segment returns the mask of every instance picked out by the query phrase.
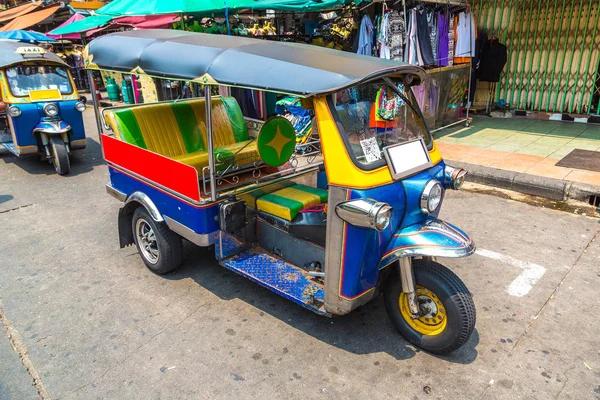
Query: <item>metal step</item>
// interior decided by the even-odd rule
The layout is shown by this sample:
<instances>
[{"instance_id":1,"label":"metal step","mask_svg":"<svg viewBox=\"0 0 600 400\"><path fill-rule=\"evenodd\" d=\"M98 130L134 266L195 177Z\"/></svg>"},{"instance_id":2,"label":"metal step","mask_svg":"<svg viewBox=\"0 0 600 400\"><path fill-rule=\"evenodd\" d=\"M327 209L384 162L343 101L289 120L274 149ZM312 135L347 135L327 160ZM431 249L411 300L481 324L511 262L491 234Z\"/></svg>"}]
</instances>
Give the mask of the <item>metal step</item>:
<instances>
[{"instance_id":1,"label":"metal step","mask_svg":"<svg viewBox=\"0 0 600 400\"><path fill-rule=\"evenodd\" d=\"M0 143L0 147L3 147L9 151L13 154L17 156L18 156L15 146L13 142L7 142L3 143Z\"/></svg>"},{"instance_id":2,"label":"metal step","mask_svg":"<svg viewBox=\"0 0 600 400\"><path fill-rule=\"evenodd\" d=\"M265 253L259 247L238 254L220 261L221 265L277 293L283 297L296 303L316 313L323 315L328 315L324 308L324 287L313 278L309 277L305 270Z\"/></svg>"}]
</instances>

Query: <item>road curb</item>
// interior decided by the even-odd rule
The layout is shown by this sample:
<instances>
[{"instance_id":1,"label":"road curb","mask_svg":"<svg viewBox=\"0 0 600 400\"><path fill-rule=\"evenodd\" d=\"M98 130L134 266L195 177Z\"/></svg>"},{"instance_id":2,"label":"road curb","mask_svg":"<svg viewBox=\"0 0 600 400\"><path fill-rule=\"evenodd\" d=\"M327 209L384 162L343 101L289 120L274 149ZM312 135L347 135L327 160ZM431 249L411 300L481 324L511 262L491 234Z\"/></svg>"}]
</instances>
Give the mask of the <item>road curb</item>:
<instances>
[{"instance_id":1,"label":"road curb","mask_svg":"<svg viewBox=\"0 0 600 400\"><path fill-rule=\"evenodd\" d=\"M468 171L467 181L478 183L510 190L530 195L537 196L559 201L574 200L588 202L591 196L600 196L600 186L586 184L578 182L544 177L472 164L447 159L447 163L452 166L462 168Z\"/></svg>"}]
</instances>

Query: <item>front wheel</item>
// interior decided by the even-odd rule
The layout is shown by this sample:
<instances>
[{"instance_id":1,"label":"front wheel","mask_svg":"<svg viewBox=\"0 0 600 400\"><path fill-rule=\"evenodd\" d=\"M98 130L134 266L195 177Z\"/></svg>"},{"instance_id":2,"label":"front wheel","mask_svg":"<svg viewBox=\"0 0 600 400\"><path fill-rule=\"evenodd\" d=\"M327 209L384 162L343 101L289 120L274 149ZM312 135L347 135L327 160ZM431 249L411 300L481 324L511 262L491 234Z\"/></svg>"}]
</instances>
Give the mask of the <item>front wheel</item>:
<instances>
[{"instance_id":1,"label":"front wheel","mask_svg":"<svg viewBox=\"0 0 600 400\"><path fill-rule=\"evenodd\" d=\"M140 207L135 210L132 220L132 228L134 235L134 240L139 253L147 267L153 272L157 274L165 274L175 269L181 264L183 253L183 247L181 237L172 231L163 223L154 221L144 207Z\"/></svg>"},{"instance_id":2,"label":"front wheel","mask_svg":"<svg viewBox=\"0 0 600 400\"><path fill-rule=\"evenodd\" d=\"M413 260L413 268L415 279L417 301L422 315L417 319L413 319L408 303L408 296L402 292L401 282L397 275L390 277L384 291L384 300L387 312L395 327L407 340L429 352L436 354L447 354L463 346L470 337L474 329L476 318L475 308L471 294L461 280L451 271L439 263L426 259L422 260Z\"/></svg>"},{"instance_id":3,"label":"front wheel","mask_svg":"<svg viewBox=\"0 0 600 400\"><path fill-rule=\"evenodd\" d=\"M70 162L68 153L66 145L61 137L57 136L51 136L49 140L52 153L52 163L56 171L60 175L67 175L70 171Z\"/></svg>"}]
</instances>

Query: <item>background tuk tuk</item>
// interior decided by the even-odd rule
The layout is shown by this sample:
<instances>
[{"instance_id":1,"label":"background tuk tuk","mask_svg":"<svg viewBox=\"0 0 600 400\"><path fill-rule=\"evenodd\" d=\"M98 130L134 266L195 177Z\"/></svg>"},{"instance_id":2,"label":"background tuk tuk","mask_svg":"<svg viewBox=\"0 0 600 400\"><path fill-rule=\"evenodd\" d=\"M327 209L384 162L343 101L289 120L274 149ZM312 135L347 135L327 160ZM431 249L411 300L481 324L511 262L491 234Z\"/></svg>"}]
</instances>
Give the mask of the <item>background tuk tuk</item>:
<instances>
[{"instance_id":1,"label":"background tuk tuk","mask_svg":"<svg viewBox=\"0 0 600 400\"><path fill-rule=\"evenodd\" d=\"M0 41L0 83L2 98L2 106L0 110L0 145L18 157L31 155L38 156L43 160L48 160L59 174L67 174L70 170L69 156L72 151L85 148L86 142L82 113L85 109L85 103L81 102L74 84L68 65L57 56L41 48L11 41Z\"/></svg>"},{"instance_id":2,"label":"background tuk tuk","mask_svg":"<svg viewBox=\"0 0 600 400\"><path fill-rule=\"evenodd\" d=\"M470 292L455 274L437 262L436 257L466 257L476 250L468 235L438 217L445 190L461 188L466 172L445 165L419 109L411 88L426 77L421 67L317 47L244 38L159 30L114 33L94 40L83 52L87 68L184 80L204 85L205 98L108 108L99 113L103 152L111 175L106 192L123 202L118 219L120 247L135 244L147 268L160 275L169 272L182 262L182 237L199 246L213 246L219 264L322 316L344 315L383 293L386 307L393 324L409 341L433 353L445 354L461 347L469 338L475 326L475 309ZM313 133L301 152L296 151L296 133L289 121L276 115L263 122L245 117L234 97L212 95L216 85L269 91L302 98L302 106L314 113Z\"/></svg>"}]
</instances>

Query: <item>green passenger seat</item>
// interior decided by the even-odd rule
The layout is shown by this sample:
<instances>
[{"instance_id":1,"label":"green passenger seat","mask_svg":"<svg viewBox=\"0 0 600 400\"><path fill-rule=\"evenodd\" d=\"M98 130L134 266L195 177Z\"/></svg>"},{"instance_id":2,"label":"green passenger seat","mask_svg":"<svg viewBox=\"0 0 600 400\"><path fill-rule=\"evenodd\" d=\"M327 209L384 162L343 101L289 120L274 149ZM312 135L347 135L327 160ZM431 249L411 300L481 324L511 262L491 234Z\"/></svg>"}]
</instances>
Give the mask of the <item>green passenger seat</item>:
<instances>
[{"instance_id":1,"label":"green passenger seat","mask_svg":"<svg viewBox=\"0 0 600 400\"><path fill-rule=\"evenodd\" d=\"M106 120L118 138L126 142L162 155L192 166L200 173L204 167L208 166L206 116L205 99L167 103L143 105L106 111ZM212 99L213 138L216 162L224 164L236 163L240 165L250 164L261 160L254 140L250 140L243 115L235 98L226 97Z\"/></svg>"},{"instance_id":2,"label":"green passenger seat","mask_svg":"<svg viewBox=\"0 0 600 400\"><path fill-rule=\"evenodd\" d=\"M297 184L265 195L256 200L257 210L291 221L298 215L299 211L306 207L327 202L328 198L328 193L326 190L310 187L303 185Z\"/></svg>"}]
</instances>

